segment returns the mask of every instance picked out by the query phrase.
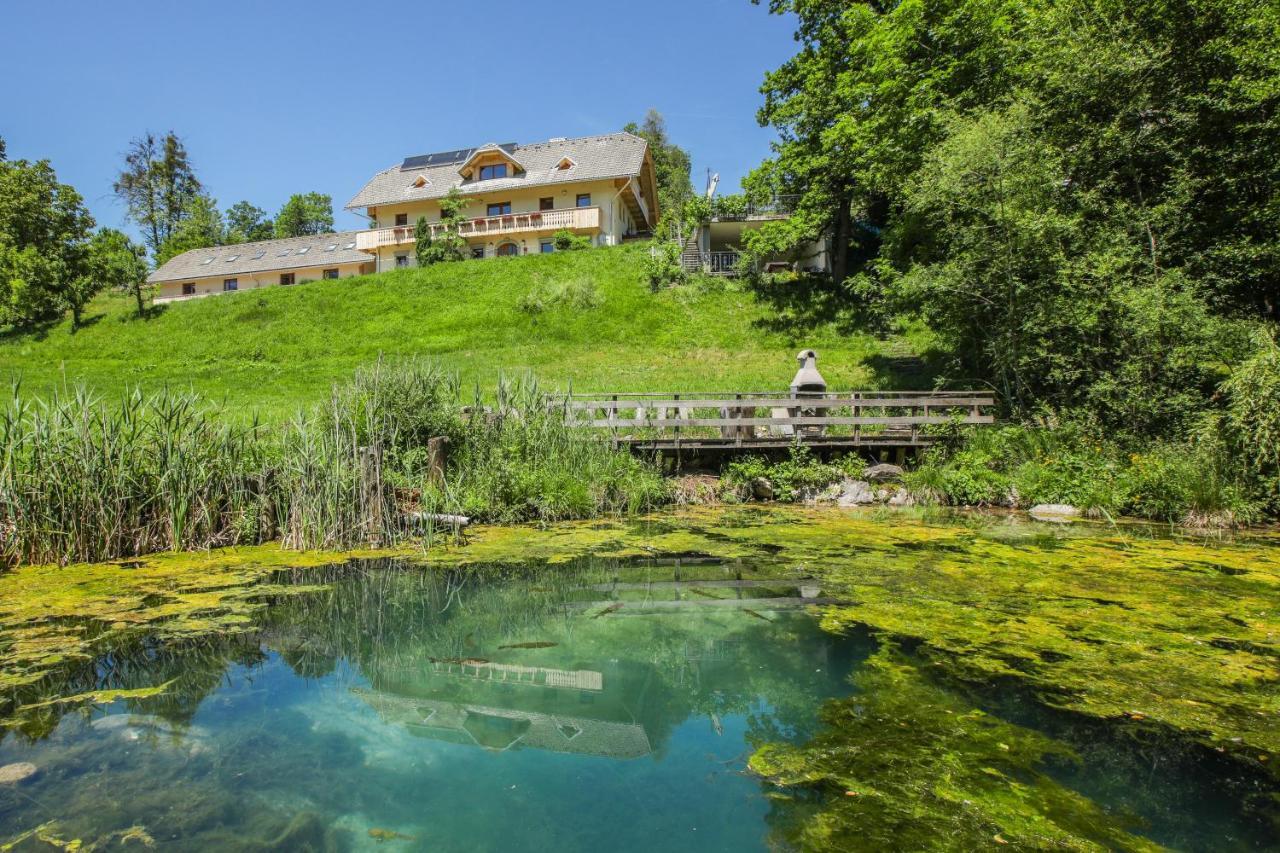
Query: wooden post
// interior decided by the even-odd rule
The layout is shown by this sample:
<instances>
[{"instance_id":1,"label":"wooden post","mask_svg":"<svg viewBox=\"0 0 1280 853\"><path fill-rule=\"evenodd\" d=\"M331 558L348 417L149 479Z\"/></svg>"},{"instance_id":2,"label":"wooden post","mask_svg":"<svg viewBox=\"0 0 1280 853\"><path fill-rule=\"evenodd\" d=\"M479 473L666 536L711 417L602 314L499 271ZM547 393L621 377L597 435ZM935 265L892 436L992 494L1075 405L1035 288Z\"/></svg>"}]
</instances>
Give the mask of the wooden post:
<instances>
[{"instance_id":1,"label":"wooden post","mask_svg":"<svg viewBox=\"0 0 1280 853\"><path fill-rule=\"evenodd\" d=\"M381 473L381 447L376 444L359 449L362 513L367 529L368 541L372 547L381 547L383 539L383 503Z\"/></svg>"},{"instance_id":2,"label":"wooden post","mask_svg":"<svg viewBox=\"0 0 1280 853\"><path fill-rule=\"evenodd\" d=\"M445 436L437 436L429 439L427 444L428 466L428 479L432 484L440 485L444 483L446 474L449 438Z\"/></svg>"}]
</instances>

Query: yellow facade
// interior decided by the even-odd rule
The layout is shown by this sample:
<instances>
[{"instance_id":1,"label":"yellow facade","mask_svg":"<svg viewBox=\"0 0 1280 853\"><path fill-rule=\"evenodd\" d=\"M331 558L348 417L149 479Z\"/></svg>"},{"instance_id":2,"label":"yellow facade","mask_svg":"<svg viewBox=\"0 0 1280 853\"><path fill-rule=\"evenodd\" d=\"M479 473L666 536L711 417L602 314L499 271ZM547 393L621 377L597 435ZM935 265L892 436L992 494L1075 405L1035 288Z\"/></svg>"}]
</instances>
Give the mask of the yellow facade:
<instances>
[{"instance_id":1,"label":"yellow facade","mask_svg":"<svg viewBox=\"0 0 1280 853\"><path fill-rule=\"evenodd\" d=\"M624 237L646 227L636 223L622 194L636 192L635 183L620 179L555 184L546 186L468 193L464 215L471 221L462 230L469 247L491 258L503 253L530 254L541 252L553 234L563 229L586 236L597 246L616 245ZM368 209L371 231L361 234L361 246L375 258L377 271L414 264L414 229L420 217L435 225L442 219L438 199L376 206Z\"/></svg>"},{"instance_id":2,"label":"yellow facade","mask_svg":"<svg viewBox=\"0 0 1280 853\"><path fill-rule=\"evenodd\" d=\"M329 277L346 278L373 272L373 262L363 263L345 263L278 270L190 278L184 281L168 281L158 284L154 299L156 303L178 301L281 285L289 280L285 276L292 275L292 284L302 284L326 278L326 271L331 271ZM234 290L227 286L227 281L235 281Z\"/></svg>"}]
</instances>

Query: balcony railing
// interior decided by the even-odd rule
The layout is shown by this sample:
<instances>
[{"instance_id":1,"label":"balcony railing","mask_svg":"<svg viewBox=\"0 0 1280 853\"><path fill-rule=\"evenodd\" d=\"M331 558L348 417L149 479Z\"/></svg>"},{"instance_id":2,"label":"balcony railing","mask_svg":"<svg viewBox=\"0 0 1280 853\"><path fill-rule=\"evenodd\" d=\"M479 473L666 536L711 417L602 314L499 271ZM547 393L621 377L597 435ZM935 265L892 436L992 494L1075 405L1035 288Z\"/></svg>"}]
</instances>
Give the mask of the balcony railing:
<instances>
[{"instance_id":1,"label":"balcony railing","mask_svg":"<svg viewBox=\"0 0 1280 853\"><path fill-rule=\"evenodd\" d=\"M758 202L746 200L741 196L728 196L713 198L711 218L716 221L739 221L763 218L781 218L789 216L793 213L800 196L794 195L780 195L766 201Z\"/></svg>"},{"instance_id":2,"label":"balcony railing","mask_svg":"<svg viewBox=\"0 0 1280 853\"><path fill-rule=\"evenodd\" d=\"M458 231L463 237L484 236L497 236L559 231L563 229L574 231L597 230L600 226L600 210L597 206L507 214L466 220L459 224ZM410 224L359 232L356 236L357 249L364 251L375 251L380 247L413 243L416 238L416 225ZM438 223L429 223L433 238L444 234L448 227Z\"/></svg>"}]
</instances>

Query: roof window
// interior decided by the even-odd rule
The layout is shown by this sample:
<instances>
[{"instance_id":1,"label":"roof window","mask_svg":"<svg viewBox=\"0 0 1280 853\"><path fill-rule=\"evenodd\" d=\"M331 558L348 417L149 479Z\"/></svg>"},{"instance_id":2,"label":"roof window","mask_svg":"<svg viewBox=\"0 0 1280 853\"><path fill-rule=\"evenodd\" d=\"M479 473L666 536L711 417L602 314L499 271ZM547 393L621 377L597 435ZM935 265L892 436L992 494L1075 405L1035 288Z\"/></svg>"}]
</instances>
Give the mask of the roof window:
<instances>
[{"instance_id":1,"label":"roof window","mask_svg":"<svg viewBox=\"0 0 1280 853\"><path fill-rule=\"evenodd\" d=\"M333 243L328 245L325 249L326 252L330 252L336 250L338 245L337 243Z\"/></svg>"},{"instance_id":2,"label":"roof window","mask_svg":"<svg viewBox=\"0 0 1280 853\"><path fill-rule=\"evenodd\" d=\"M238 254L229 256L226 260L226 262L232 262L238 259L241 256Z\"/></svg>"},{"instance_id":3,"label":"roof window","mask_svg":"<svg viewBox=\"0 0 1280 853\"><path fill-rule=\"evenodd\" d=\"M256 260L260 259L264 257L266 253L265 249L264 251L260 251L256 253L256 254L252 256L251 260Z\"/></svg>"},{"instance_id":4,"label":"roof window","mask_svg":"<svg viewBox=\"0 0 1280 853\"><path fill-rule=\"evenodd\" d=\"M309 251L310 247L309 246L305 246L298 249L297 250L296 254L300 255L304 254Z\"/></svg>"},{"instance_id":5,"label":"roof window","mask_svg":"<svg viewBox=\"0 0 1280 853\"><path fill-rule=\"evenodd\" d=\"M278 254L277 257L284 257L289 255L292 250L290 249L286 249Z\"/></svg>"},{"instance_id":6,"label":"roof window","mask_svg":"<svg viewBox=\"0 0 1280 853\"><path fill-rule=\"evenodd\" d=\"M354 242L350 242L345 245L344 248L345 249L349 250L354 248L356 244Z\"/></svg>"},{"instance_id":7,"label":"roof window","mask_svg":"<svg viewBox=\"0 0 1280 853\"><path fill-rule=\"evenodd\" d=\"M201 265L207 265L211 263L216 259L216 256L211 256L201 262Z\"/></svg>"}]
</instances>

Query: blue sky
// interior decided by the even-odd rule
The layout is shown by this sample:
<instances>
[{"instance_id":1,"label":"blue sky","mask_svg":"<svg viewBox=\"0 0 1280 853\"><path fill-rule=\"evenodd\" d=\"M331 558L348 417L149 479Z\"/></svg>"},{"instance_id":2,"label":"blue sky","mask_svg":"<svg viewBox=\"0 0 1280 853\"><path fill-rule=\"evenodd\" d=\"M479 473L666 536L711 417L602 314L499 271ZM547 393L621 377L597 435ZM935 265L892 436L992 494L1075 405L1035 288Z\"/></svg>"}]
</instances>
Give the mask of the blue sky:
<instances>
[{"instance_id":1,"label":"blue sky","mask_svg":"<svg viewBox=\"0 0 1280 853\"><path fill-rule=\"evenodd\" d=\"M774 134L754 122L763 75L795 52L792 23L744 0L452 2L202 2L17 0L6 4L0 64L0 129L11 159L49 158L63 181L79 189L100 225L125 226L125 213L110 191L129 140L146 130L174 130L184 138L199 177L223 209L244 198L273 214L292 192L319 191L333 195L337 227L360 227L362 220L340 209L369 176L409 155L481 144L611 132L655 107L665 115L672 138L692 153L694 186L702 189L708 166L721 174L721 191L734 191L742 177L767 154Z\"/></svg>"}]
</instances>

